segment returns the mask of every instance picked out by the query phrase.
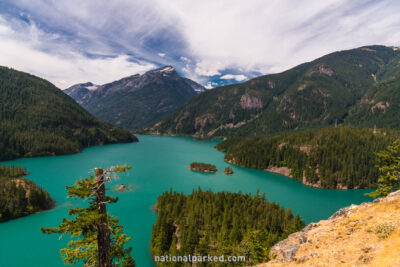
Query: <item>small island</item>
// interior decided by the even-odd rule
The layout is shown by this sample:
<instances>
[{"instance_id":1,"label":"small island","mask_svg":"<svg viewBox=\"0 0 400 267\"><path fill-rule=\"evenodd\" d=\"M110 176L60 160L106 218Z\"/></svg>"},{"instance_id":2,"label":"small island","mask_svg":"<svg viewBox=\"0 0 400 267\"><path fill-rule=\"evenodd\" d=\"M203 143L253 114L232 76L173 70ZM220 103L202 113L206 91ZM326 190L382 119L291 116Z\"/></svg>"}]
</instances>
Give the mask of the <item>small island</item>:
<instances>
[{"instance_id":1,"label":"small island","mask_svg":"<svg viewBox=\"0 0 400 267\"><path fill-rule=\"evenodd\" d=\"M193 172L194 171L209 173L215 173L219 170L217 170L215 165L211 164L203 163L194 162L190 164L190 168Z\"/></svg>"},{"instance_id":2,"label":"small island","mask_svg":"<svg viewBox=\"0 0 400 267\"><path fill-rule=\"evenodd\" d=\"M231 167L226 167L224 171L224 174L233 174L234 173Z\"/></svg>"},{"instance_id":3,"label":"small island","mask_svg":"<svg viewBox=\"0 0 400 267\"><path fill-rule=\"evenodd\" d=\"M132 185L118 184L120 185L116 185L114 188L114 191L117 191L124 192L133 190L134 186Z\"/></svg>"},{"instance_id":4,"label":"small island","mask_svg":"<svg viewBox=\"0 0 400 267\"><path fill-rule=\"evenodd\" d=\"M121 184L117 186L116 190L119 191L126 191L127 189L127 187L123 184Z\"/></svg>"}]
</instances>

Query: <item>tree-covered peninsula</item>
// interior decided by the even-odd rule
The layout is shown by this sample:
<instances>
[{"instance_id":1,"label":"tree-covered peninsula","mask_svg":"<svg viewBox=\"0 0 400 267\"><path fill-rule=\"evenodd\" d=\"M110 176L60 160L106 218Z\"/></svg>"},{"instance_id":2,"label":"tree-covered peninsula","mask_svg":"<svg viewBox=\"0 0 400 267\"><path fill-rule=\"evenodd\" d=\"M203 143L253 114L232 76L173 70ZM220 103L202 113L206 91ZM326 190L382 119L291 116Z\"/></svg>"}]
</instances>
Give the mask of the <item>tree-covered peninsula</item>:
<instances>
[{"instance_id":1,"label":"tree-covered peninsula","mask_svg":"<svg viewBox=\"0 0 400 267\"><path fill-rule=\"evenodd\" d=\"M25 168L16 166L6 166L0 165L0 222L1 222L35 213L36 212L46 210L52 208L53 202L47 191L43 189L30 180L23 177L27 174L27 173Z\"/></svg>"},{"instance_id":2,"label":"tree-covered peninsula","mask_svg":"<svg viewBox=\"0 0 400 267\"><path fill-rule=\"evenodd\" d=\"M226 152L225 159L226 161L240 166L265 170L280 173L300 181L307 185L324 188L340 189L363 188L375 188L378 178L379 172L376 166L377 158L376 153L384 149L396 139L400 137L400 130L377 130L353 127L339 127L337 128L328 128L317 130L312 130L269 137L255 137L232 139L220 143L215 147L219 150Z\"/></svg>"},{"instance_id":3,"label":"tree-covered peninsula","mask_svg":"<svg viewBox=\"0 0 400 267\"><path fill-rule=\"evenodd\" d=\"M290 234L299 230L304 227L304 221L298 216L293 215L290 209L285 209L276 203L267 201L265 196L258 193L254 195L248 194L224 192L214 193L210 191L202 191L199 187L198 191L194 191L189 195L170 191L162 194L157 200L157 221L152 230L151 252L155 255L166 255L179 256L190 255L235 256L240 255L246 257L246 262L236 262L236 266L246 266L268 260L268 253L272 245L285 238ZM157 262L157 266L193 266L189 263ZM209 262L201 263L197 262L197 266L227 266L222 263Z\"/></svg>"},{"instance_id":4,"label":"tree-covered peninsula","mask_svg":"<svg viewBox=\"0 0 400 267\"><path fill-rule=\"evenodd\" d=\"M21 157L56 155L75 153L80 152L82 148L94 145L137 141L136 137L128 131L101 121L97 119L77 104L73 99L49 82L35 76L4 67L0 67L0 161Z\"/></svg>"}]
</instances>

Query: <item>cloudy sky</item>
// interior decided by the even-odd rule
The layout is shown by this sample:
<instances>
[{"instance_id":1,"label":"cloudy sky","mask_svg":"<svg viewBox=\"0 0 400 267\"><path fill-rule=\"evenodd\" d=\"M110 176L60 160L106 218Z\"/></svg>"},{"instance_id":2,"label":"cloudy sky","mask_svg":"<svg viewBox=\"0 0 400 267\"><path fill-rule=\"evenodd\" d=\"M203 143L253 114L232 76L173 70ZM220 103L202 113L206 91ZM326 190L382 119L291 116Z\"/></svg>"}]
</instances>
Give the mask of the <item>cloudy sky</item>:
<instances>
[{"instance_id":1,"label":"cloudy sky","mask_svg":"<svg viewBox=\"0 0 400 267\"><path fill-rule=\"evenodd\" d=\"M206 0L198 1L174 0L0 0L0 65L7 66L46 78L62 89L77 83L90 81L100 84L165 65L173 65L180 74L203 84L210 88L218 85L244 81L250 78L263 74L280 72L303 62L312 60L330 52L373 44L400 46L400 0L268 0Z\"/></svg>"}]
</instances>

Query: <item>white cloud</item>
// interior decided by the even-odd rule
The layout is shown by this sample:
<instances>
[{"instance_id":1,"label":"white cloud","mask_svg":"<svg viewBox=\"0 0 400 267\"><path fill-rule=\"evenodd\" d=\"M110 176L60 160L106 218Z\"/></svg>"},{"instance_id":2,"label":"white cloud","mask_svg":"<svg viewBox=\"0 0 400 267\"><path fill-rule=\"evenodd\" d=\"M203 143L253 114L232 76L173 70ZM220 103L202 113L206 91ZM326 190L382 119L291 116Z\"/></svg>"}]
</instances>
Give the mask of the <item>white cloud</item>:
<instances>
[{"instance_id":1,"label":"white cloud","mask_svg":"<svg viewBox=\"0 0 400 267\"><path fill-rule=\"evenodd\" d=\"M368 1L362 0L309 0L305 1L287 0L218 0L191 1L175 0L117 0L113 1L101 0L94 1L68 0L51 1L5 0L20 8L27 17L40 18L40 23L31 23L22 27L11 21L0 23L1 48L0 55L0 64L13 66L43 74L45 78L50 78L61 86L63 80L70 84L78 80L82 81L98 79L113 79L127 69L129 73L146 69L156 64L160 65L171 64L190 78L206 84L210 76L215 76L233 69L248 76L250 72L272 73L281 71L331 52L370 44L399 45L400 35L400 2L395 0ZM86 54L105 55L113 55L113 59L107 58L90 59ZM93 61L92 68L98 71L105 71L104 75L75 64L85 64L90 66ZM172 61L167 63L161 54L166 54ZM114 71L107 68L109 64L113 65ZM132 57L139 59L133 63ZM14 59L7 54L14 54Z\"/></svg>"},{"instance_id":2,"label":"white cloud","mask_svg":"<svg viewBox=\"0 0 400 267\"><path fill-rule=\"evenodd\" d=\"M189 58L182 56L181 55L180 60L186 62L191 62L191 60Z\"/></svg>"},{"instance_id":3,"label":"white cloud","mask_svg":"<svg viewBox=\"0 0 400 267\"><path fill-rule=\"evenodd\" d=\"M37 48L49 45L40 43L48 41L55 36L48 36L33 25L30 25L26 28L19 28L20 32L14 31L1 16L0 19L0 65L11 67L18 70L22 70L49 80L59 87L63 89L77 83L89 81L100 84L119 79L126 76L138 73L142 73L150 69L155 68L155 65L145 62L130 62L130 57L126 55L120 55L112 57L92 58L83 55L71 50L67 47L57 44L64 53L58 54L42 51Z\"/></svg>"},{"instance_id":4,"label":"white cloud","mask_svg":"<svg viewBox=\"0 0 400 267\"><path fill-rule=\"evenodd\" d=\"M163 57L165 57L166 54L164 53L158 53L158 56Z\"/></svg>"},{"instance_id":5,"label":"white cloud","mask_svg":"<svg viewBox=\"0 0 400 267\"><path fill-rule=\"evenodd\" d=\"M195 74L203 76L212 76L221 75L220 70L222 70L228 67L230 65L226 62L222 62L220 61L216 58L212 59L205 59L200 61L196 63L195 70Z\"/></svg>"},{"instance_id":6,"label":"white cloud","mask_svg":"<svg viewBox=\"0 0 400 267\"><path fill-rule=\"evenodd\" d=\"M212 89L216 87L217 85L218 87L218 84L214 82L207 82L207 83L204 87L209 90L210 89Z\"/></svg>"},{"instance_id":7,"label":"white cloud","mask_svg":"<svg viewBox=\"0 0 400 267\"><path fill-rule=\"evenodd\" d=\"M188 45L188 49L197 60L196 74L208 76L217 75L225 68L234 68L243 67L246 71L277 72L334 51L372 44L381 44L392 45L399 41L400 27L400 2L392 0L380 1L362 1L328 0L324 1L316 0L301 1L289 0L273 0L269 1L253 0L243 1L239 0L199 1L159 1L163 11L172 17L179 18L178 27Z\"/></svg>"},{"instance_id":8,"label":"white cloud","mask_svg":"<svg viewBox=\"0 0 400 267\"><path fill-rule=\"evenodd\" d=\"M244 75L240 74L241 75L226 74L222 76L221 75L220 79L233 80L233 79L239 82L244 81L247 79L248 79L248 77Z\"/></svg>"}]
</instances>

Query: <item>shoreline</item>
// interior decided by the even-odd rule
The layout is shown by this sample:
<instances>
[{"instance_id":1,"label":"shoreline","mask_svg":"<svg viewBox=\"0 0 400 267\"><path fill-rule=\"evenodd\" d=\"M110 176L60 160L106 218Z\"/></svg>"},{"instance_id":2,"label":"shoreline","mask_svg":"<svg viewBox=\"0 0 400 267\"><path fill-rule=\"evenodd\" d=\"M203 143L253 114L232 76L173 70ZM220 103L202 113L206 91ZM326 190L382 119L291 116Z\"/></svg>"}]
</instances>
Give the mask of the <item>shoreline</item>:
<instances>
[{"instance_id":1,"label":"shoreline","mask_svg":"<svg viewBox=\"0 0 400 267\"><path fill-rule=\"evenodd\" d=\"M0 220L0 226L3 223L5 223L19 219L23 218L28 217L31 215L33 215L49 211L55 209L57 206L57 202L52 199L51 207L50 207L47 209L40 210L30 213L16 217L5 220Z\"/></svg>"},{"instance_id":2,"label":"shoreline","mask_svg":"<svg viewBox=\"0 0 400 267\"><path fill-rule=\"evenodd\" d=\"M345 191L352 190L372 190L375 188L347 188L347 187L340 184L337 184L336 188L329 188L321 187L320 183L320 179L317 183L313 184L306 181L306 177L304 175L302 181L294 179L292 175L290 173L291 169L286 166L280 166L282 167L275 166L271 166L265 169L257 169L239 165L234 162L234 160L226 160L224 157L224 161L235 166L252 169L257 170L263 170L263 171L281 175L285 177L299 182L306 186L320 189L337 190L341 190Z\"/></svg>"}]
</instances>

